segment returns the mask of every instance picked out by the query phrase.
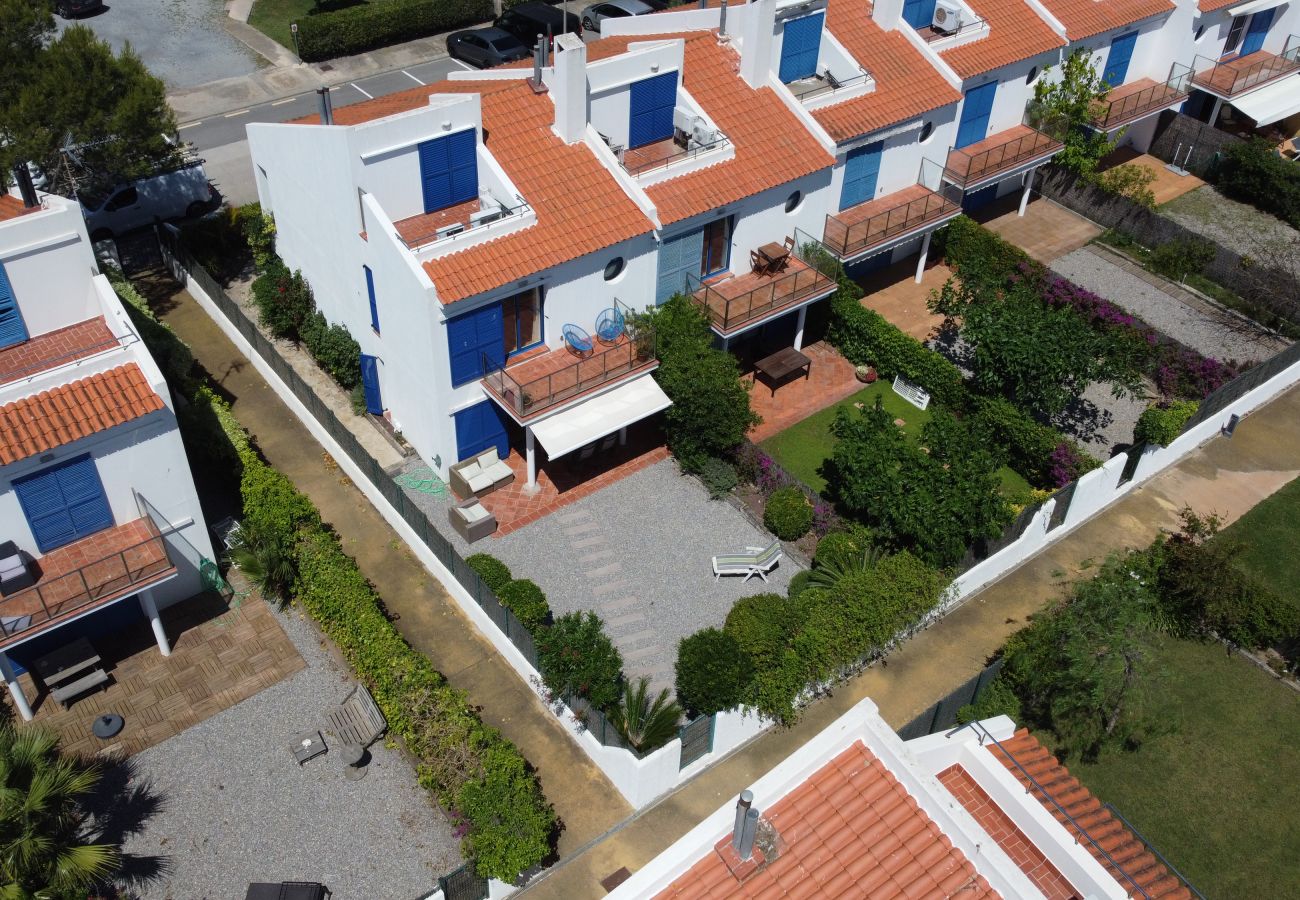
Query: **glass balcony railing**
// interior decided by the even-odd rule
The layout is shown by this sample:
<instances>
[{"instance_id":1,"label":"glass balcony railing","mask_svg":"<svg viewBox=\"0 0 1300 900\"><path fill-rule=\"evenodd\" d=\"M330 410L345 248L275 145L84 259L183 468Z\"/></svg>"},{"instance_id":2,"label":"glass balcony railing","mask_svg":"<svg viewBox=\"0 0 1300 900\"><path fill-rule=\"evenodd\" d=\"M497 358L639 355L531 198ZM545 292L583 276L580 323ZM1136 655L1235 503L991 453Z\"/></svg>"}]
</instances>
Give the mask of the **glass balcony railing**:
<instances>
[{"instance_id":1,"label":"glass balcony railing","mask_svg":"<svg viewBox=\"0 0 1300 900\"><path fill-rule=\"evenodd\" d=\"M1152 85L1135 92L1116 96L1114 92L1106 100L1101 102L1093 115L1098 129L1107 130L1122 125L1148 113L1164 109L1187 98L1193 73L1192 68L1174 63L1169 77L1165 82Z\"/></svg>"},{"instance_id":2,"label":"glass balcony railing","mask_svg":"<svg viewBox=\"0 0 1300 900\"><path fill-rule=\"evenodd\" d=\"M827 296L836 289L835 260L813 241L801 244L796 242L782 268L776 271L756 270L718 280L705 280L688 274L687 288L696 304L706 313L715 332L725 335L801 302Z\"/></svg>"},{"instance_id":3,"label":"glass balcony railing","mask_svg":"<svg viewBox=\"0 0 1300 900\"><path fill-rule=\"evenodd\" d=\"M938 224L960 212L961 190L938 177L938 164L923 159L921 176L916 184L895 193L826 216L822 241L825 246L842 259L885 244L897 238L911 234L931 223Z\"/></svg>"}]
</instances>

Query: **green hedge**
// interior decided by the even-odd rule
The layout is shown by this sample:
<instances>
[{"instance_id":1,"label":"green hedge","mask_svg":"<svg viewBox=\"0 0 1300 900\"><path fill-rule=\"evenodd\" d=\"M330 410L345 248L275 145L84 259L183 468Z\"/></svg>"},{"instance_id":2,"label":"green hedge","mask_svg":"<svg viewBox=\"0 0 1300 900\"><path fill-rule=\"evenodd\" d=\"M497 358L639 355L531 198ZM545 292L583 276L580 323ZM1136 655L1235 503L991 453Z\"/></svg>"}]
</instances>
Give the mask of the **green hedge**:
<instances>
[{"instance_id":1,"label":"green hedge","mask_svg":"<svg viewBox=\"0 0 1300 900\"><path fill-rule=\"evenodd\" d=\"M491 19L494 13L492 0L376 0L368 3L331 12L308 16L298 21L298 48L302 60L308 62L330 59L433 35Z\"/></svg>"},{"instance_id":2,"label":"green hedge","mask_svg":"<svg viewBox=\"0 0 1300 900\"><path fill-rule=\"evenodd\" d=\"M1249 142L1234 144L1226 149L1223 162L1216 170L1217 183L1228 195L1284 219L1294 227L1300 228L1300 166L1279 156L1268 142L1262 139L1256 139Z\"/></svg>"},{"instance_id":3,"label":"green hedge","mask_svg":"<svg viewBox=\"0 0 1300 900\"><path fill-rule=\"evenodd\" d=\"M764 510L763 518L764 526L778 538L785 541L795 541L807 533L811 526L813 514L812 506L804 492L798 486L788 486L777 490L769 497Z\"/></svg>"},{"instance_id":4,"label":"green hedge","mask_svg":"<svg viewBox=\"0 0 1300 900\"><path fill-rule=\"evenodd\" d=\"M960 271L964 282L982 281L989 286L1002 289L1006 279L1020 263L1030 261L1031 257L1022 250L963 214L950 221L944 230L943 244L945 259L953 270Z\"/></svg>"},{"instance_id":5,"label":"green hedge","mask_svg":"<svg viewBox=\"0 0 1300 900\"><path fill-rule=\"evenodd\" d=\"M1199 410L1199 402L1191 400L1176 400L1168 403L1152 404L1141 414L1135 426L1134 437L1136 443L1150 443L1166 446L1181 434L1183 428L1187 422Z\"/></svg>"},{"instance_id":6,"label":"green hedge","mask_svg":"<svg viewBox=\"0 0 1300 900\"><path fill-rule=\"evenodd\" d=\"M551 612L544 593L539 586L529 579L518 579L509 582L497 591L499 601L513 612L523 626L531 633L536 633L537 629L546 625Z\"/></svg>"},{"instance_id":7,"label":"green hedge","mask_svg":"<svg viewBox=\"0 0 1300 900\"><path fill-rule=\"evenodd\" d=\"M1005 453L1009 466L1024 476L1033 486L1040 488L1057 487L1052 471L1054 450L1062 443L1070 441L1066 436L1051 426L1040 424L1005 399L996 397L980 397L973 400L972 426L984 436L989 446Z\"/></svg>"}]
</instances>

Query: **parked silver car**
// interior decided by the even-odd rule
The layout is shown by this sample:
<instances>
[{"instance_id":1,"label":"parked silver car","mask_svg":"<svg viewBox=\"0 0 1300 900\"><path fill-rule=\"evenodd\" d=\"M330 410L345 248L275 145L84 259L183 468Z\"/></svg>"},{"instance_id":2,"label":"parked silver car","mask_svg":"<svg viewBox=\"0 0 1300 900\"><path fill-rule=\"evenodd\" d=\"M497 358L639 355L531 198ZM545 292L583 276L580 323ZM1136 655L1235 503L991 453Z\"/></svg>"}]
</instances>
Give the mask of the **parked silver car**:
<instances>
[{"instance_id":1,"label":"parked silver car","mask_svg":"<svg viewBox=\"0 0 1300 900\"><path fill-rule=\"evenodd\" d=\"M595 3L585 8L581 16L583 28L587 30L599 32L601 23L605 19L644 15L656 11L656 7L650 5L642 0L606 0L606 2Z\"/></svg>"}]
</instances>

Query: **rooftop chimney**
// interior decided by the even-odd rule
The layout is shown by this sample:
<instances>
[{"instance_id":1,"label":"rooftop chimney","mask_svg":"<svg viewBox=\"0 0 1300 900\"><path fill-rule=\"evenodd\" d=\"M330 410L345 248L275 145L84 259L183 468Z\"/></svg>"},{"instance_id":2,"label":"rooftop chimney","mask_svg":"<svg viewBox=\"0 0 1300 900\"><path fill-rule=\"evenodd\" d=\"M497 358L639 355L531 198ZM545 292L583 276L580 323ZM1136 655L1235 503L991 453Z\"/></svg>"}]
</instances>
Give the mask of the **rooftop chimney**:
<instances>
[{"instance_id":1,"label":"rooftop chimney","mask_svg":"<svg viewBox=\"0 0 1300 900\"><path fill-rule=\"evenodd\" d=\"M775 0L755 0L748 5L742 29L741 76L749 86L756 89L766 85L769 79L772 62L772 47L776 11Z\"/></svg>"},{"instance_id":2,"label":"rooftop chimney","mask_svg":"<svg viewBox=\"0 0 1300 900\"><path fill-rule=\"evenodd\" d=\"M330 95L330 88L328 86L317 89L319 100L319 112L321 124L328 125L334 125L332 111L332 103Z\"/></svg>"},{"instance_id":3,"label":"rooftop chimney","mask_svg":"<svg viewBox=\"0 0 1300 900\"><path fill-rule=\"evenodd\" d=\"M752 808L753 794L751 790L744 790L737 801L735 822L733 830L732 845L742 860L748 860L752 858L754 844L759 816L759 811Z\"/></svg>"},{"instance_id":4,"label":"rooftop chimney","mask_svg":"<svg viewBox=\"0 0 1300 900\"><path fill-rule=\"evenodd\" d=\"M14 166L13 171L22 199L25 208L33 208L39 205L39 200L33 185L29 169L25 163L20 162Z\"/></svg>"},{"instance_id":5,"label":"rooftop chimney","mask_svg":"<svg viewBox=\"0 0 1300 900\"><path fill-rule=\"evenodd\" d=\"M556 37L554 43L554 71L551 94L555 109L554 130L561 139L570 144L581 140L587 124L587 103L586 46L579 36L565 33Z\"/></svg>"},{"instance_id":6,"label":"rooftop chimney","mask_svg":"<svg viewBox=\"0 0 1300 900\"><path fill-rule=\"evenodd\" d=\"M726 25L728 0L721 0L719 12L719 24L718 31L720 39L727 37Z\"/></svg>"}]
</instances>

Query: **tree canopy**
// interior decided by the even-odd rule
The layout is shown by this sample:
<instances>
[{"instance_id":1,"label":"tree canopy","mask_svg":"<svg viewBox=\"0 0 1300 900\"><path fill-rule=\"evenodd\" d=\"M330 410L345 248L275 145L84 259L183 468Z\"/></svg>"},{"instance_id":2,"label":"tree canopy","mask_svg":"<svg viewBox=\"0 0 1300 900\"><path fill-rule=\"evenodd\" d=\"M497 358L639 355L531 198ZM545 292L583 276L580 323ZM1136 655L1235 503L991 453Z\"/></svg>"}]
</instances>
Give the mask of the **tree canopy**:
<instances>
[{"instance_id":1,"label":"tree canopy","mask_svg":"<svg viewBox=\"0 0 1300 900\"><path fill-rule=\"evenodd\" d=\"M1111 89L1093 65L1091 52L1082 47L1074 50L1062 63L1058 78L1049 78L1051 66L1044 70L1043 75L1035 85L1035 97L1031 110L1035 126L1064 142L1064 150L1053 159L1054 164L1083 176L1089 176L1095 171L1100 160L1114 148L1119 135L1113 137L1091 128L1105 112L1105 100Z\"/></svg>"}]
</instances>

